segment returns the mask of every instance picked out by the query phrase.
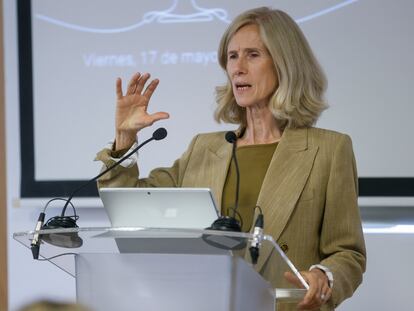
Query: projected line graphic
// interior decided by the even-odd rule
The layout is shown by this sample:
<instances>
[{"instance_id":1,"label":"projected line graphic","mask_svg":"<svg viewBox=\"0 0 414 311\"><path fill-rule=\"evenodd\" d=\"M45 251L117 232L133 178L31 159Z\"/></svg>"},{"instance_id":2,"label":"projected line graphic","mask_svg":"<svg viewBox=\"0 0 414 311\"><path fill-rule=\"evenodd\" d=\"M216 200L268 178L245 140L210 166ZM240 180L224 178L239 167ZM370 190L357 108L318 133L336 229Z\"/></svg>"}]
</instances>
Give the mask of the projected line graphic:
<instances>
[{"instance_id":1,"label":"projected line graphic","mask_svg":"<svg viewBox=\"0 0 414 311\"><path fill-rule=\"evenodd\" d=\"M66 28L86 32L108 34L126 32L139 28L147 24L154 23L166 24L175 23L187 23L208 22L213 21L216 19L225 23L229 24L228 14L226 10L219 8L215 8L209 9L198 6L195 0L174 0L172 4L168 9L161 11L151 11L144 14L141 21L139 22L125 27L105 29L86 27L65 22L44 15L38 14L34 15L39 19Z\"/></svg>"},{"instance_id":2,"label":"projected line graphic","mask_svg":"<svg viewBox=\"0 0 414 311\"><path fill-rule=\"evenodd\" d=\"M231 21L228 16L228 12L221 8L204 8L197 5L196 0L173 0L172 4L168 9L161 11L152 11L145 13L140 21L134 24L123 27L113 28L98 28L82 26L56 19L52 17L37 13L35 15L36 18L45 22L69 29L83 32L105 34L121 33L130 31L152 23L166 24L177 23L186 23L209 22L216 20L229 24ZM298 24L303 23L333 12L343 8L361 0L347 0L337 4L326 8L303 17L295 19Z\"/></svg>"}]
</instances>

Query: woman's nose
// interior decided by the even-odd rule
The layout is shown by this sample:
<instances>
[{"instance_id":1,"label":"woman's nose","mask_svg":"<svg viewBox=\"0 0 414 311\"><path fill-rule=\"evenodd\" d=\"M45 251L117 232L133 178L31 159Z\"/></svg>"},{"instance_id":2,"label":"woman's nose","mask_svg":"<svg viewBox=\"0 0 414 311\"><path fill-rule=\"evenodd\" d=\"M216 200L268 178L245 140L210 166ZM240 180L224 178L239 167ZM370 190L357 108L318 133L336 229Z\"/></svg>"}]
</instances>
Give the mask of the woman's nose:
<instances>
[{"instance_id":1,"label":"woman's nose","mask_svg":"<svg viewBox=\"0 0 414 311\"><path fill-rule=\"evenodd\" d=\"M236 61L234 65L234 74L237 75L241 75L247 73L247 68L245 59L243 57L239 57Z\"/></svg>"}]
</instances>

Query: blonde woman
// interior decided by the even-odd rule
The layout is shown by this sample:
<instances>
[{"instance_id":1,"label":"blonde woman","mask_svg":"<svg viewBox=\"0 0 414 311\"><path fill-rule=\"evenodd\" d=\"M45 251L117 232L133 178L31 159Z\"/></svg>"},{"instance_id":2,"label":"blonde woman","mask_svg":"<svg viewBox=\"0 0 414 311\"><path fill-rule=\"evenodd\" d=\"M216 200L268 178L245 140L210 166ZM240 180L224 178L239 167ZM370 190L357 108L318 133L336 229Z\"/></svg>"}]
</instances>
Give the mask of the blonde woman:
<instances>
[{"instance_id":1,"label":"blonde woman","mask_svg":"<svg viewBox=\"0 0 414 311\"><path fill-rule=\"evenodd\" d=\"M356 167L350 138L343 134L313 127L321 113L327 106L323 98L326 87L326 79L303 34L295 22L284 12L267 8L258 8L243 13L234 20L223 35L219 48L219 63L228 76L227 84L217 88L216 120L238 125L237 133L237 155L242 176L250 176L241 180L239 209L244 225L242 230L248 230L252 225L255 205L261 206L266 222L265 231L283 246L288 256L299 269L310 287L304 299L297 306L279 305L278 310L300 309L305 310L331 310L352 294L361 282L366 260L365 248L357 202L358 189ZM232 206L235 186L235 168L230 163L232 147L224 138L224 132L198 134L192 141L187 151L169 168L155 168L147 178L138 179L138 168L136 164L117 168L100 179L99 186L152 187L207 187L211 189L224 216ZM146 86L151 76L137 73L132 77L124 95L121 86L121 79L117 79L116 138L112 149L105 149L98 154L98 159L108 166L114 163L114 159L125 153L134 144L139 131L159 120L170 117L166 112L148 113L147 109L151 96L157 87L159 80L153 80ZM272 254L264 250L257 265L259 272L276 284L275 267L269 264ZM285 273L286 280L300 286L298 281L291 273Z\"/></svg>"}]
</instances>

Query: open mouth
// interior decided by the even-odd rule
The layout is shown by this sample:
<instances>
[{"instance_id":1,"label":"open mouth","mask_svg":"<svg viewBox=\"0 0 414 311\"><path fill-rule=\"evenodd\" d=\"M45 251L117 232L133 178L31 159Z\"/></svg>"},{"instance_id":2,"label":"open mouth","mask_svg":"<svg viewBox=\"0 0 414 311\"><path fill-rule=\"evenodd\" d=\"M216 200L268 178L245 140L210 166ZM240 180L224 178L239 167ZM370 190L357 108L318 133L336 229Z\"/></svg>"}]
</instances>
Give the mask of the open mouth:
<instances>
[{"instance_id":1,"label":"open mouth","mask_svg":"<svg viewBox=\"0 0 414 311\"><path fill-rule=\"evenodd\" d=\"M252 85L245 83L236 83L235 86L238 91L243 91L249 89Z\"/></svg>"}]
</instances>

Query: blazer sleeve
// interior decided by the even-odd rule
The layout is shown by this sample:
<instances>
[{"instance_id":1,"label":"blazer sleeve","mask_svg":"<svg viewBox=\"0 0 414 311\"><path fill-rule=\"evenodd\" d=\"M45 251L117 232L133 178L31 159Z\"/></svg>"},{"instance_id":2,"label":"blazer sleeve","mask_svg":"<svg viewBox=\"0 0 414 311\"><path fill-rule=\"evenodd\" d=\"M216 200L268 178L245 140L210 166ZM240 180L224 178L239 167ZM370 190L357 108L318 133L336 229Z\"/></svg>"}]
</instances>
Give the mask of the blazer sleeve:
<instances>
[{"instance_id":1,"label":"blazer sleeve","mask_svg":"<svg viewBox=\"0 0 414 311\"><path fill-rule=\"evenodd\" d=\"M321 231L320 250L322 259L321 264L328 267L332 271L334 278L332 301L335 307L345 299L351 296L362 281L362 275L365 271L366 267L366 252L359 210L357 202L358 194L358 182L356 166L351 139L346 135L342 135L334 151L331 166L327 188L323 221Z\"/></svg>"},{"instance_id":2,"label":"blazer sleeve","mask_svg":"<svg viewBox=\"0 0 414 311\"><path fill-rule=\"evenodd\" d=\"M167 168L157 168L151 171L147 178L139 178L139 169L136 163L127 167L120 165L116 167L97 180L98 188L105 187L180 187L190 158L197 140L198 136L196 136L192 140L188 149L180 158L176 160L172 166ZM102 171L116 162L116 159L112 158L110 149L102 149L97 155L95 159L103 162L103 166Z\"/></svg>"}]
</instances>

